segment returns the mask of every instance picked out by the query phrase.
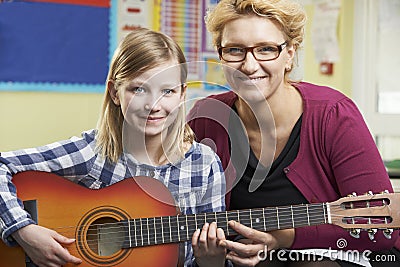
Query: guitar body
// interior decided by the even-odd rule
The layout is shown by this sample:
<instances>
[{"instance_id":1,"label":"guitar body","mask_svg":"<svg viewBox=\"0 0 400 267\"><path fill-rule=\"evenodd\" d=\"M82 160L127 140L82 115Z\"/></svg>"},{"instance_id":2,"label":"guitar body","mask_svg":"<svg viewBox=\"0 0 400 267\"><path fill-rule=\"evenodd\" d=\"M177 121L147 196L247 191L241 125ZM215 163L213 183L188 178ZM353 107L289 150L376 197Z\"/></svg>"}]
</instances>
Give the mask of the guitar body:
<instances>
[{"instance_id":1,"label":"guitar body","mask_svg":"<svg viewBox=\"0 0 400 267\"><path fill-rule=\"evenodd\" d=\"M170 216L178 214L173 199L168 190L163 184L155 179L144 177L126 179L111 186L98 190L91 190L53 174L41 172L24 172L14 176L13 181L17 187L19 198L25 201L30 201L36 208L38 224L54 230L67 237L76 239L75 243L67 247L70 253L82 259L83 263L79 267L85 267L94 266L98 267L107 266L130 267L177 266L179 250L178 244L167 244L126 249L121 247L122 238L121 231L115 231L116 227L97 227L97 225L116 225L119 221L128 219L161 216ZM25 254L20 247L9 247L0 241L0 252L1 266L14 267L25 267ZM65 266L71 267L76 265L69 264Z\"/></svg>"}]
</instances>

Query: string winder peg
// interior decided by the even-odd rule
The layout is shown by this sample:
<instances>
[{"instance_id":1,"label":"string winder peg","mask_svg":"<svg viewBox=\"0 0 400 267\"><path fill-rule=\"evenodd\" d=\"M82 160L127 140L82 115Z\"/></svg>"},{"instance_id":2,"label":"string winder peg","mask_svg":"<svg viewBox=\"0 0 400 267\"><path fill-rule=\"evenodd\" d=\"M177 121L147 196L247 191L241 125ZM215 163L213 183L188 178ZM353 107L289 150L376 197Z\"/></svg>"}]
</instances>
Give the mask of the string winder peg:
<instances>
[{"instance_id":1,"label":"string winder peg","mask_svg":"<svg viewBox=\"0 0 400 267\"><path fill-rule=\"evenodd\" d=\"M374 240L375 236L376 232L377 234L377 229L368 229L367 233L368 231L368 236L371 241Z\"/></svg>"},{"instance_id":2,"label":"string winder peg","mask_svg":"<svg viewBox=\"0 0 400 267\"><path fill-rule=\"evenodd\" d=\"M353 192L347 196L349 197L353 197L357 196L357 193Z\"/></svg>"},{"instance_id":3,"label":"string winder peg","mask_svg":"<svg viewBox=\"0 0 400 267\"><path fill-rule=\"evenodd\" d=\"M361 230L357 228L352 229L350 231L350 235L354 238L360 238L360 234Z\"/></svg>"},{"instance_id":4,"label":"string winder peg","mask_svg":"<svg viewBox=\"0 0 400 267\"><path fill-rule=\"evenodd\" d=\"M385 229L383 232L384 235L386 239L391 239L393 231L393 229Z\"/></svg>"}]
</instances>

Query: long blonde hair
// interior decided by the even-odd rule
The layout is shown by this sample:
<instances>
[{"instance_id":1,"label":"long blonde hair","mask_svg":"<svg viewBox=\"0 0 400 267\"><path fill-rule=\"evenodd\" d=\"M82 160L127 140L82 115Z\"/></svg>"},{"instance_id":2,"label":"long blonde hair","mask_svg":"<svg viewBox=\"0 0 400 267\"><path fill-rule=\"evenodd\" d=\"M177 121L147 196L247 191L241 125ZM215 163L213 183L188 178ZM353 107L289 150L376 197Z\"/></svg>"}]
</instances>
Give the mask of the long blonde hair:
<instances>
[{"instance_id":1,"label":"long blonde hair","mask_svg":"<svg viewBox=\"0 0 400 267\"><path fill-rule=\"evenodd\" d=\"M112 59L107 77L107 82L111 80L116 88L126 81L131 80L137 77L142 73L147 71L172 59L180 64L181 72L181 81L183 85L186 81L187 77L187 69L185 56L178 44L165 34L144 28L139 28L128 34L121 42L115 51ZM121 107L117 105L113 102L106 86L102 108L97 126L98 131L97 138L97 149L100 154L113 162L117 162L123 152L122 135L124 119ZM168 155L179 155L183 157L185 150L185 144L192 143L194 139L194 135L192 131L185 121L185 109L183 104L179 109L175 122L168 128L168 134L166 142L163 146L164 152Z\"/></svg>"},{"instance_id":2,"label":"long blonde hair","mask_svg":"<svg viewBox=\"0 0 400 267\"><path fill-rule=\"evenodd\" d=\"M294 1L290 0L221 0L214 9L209 12L206 16L205 21L207 29L212 35L213 39L213 43L216 48L220 47L222 35L225 25L229 22L248 15L256 15L274 21L280 28L289 46L293 45L294 49L297 50L303 41L304 35L304 29L307 17L305 12L302 6ZM285 80L288 80L288 74L292 68L290 70L285 72Z\"/></svg>"}]
</instances>

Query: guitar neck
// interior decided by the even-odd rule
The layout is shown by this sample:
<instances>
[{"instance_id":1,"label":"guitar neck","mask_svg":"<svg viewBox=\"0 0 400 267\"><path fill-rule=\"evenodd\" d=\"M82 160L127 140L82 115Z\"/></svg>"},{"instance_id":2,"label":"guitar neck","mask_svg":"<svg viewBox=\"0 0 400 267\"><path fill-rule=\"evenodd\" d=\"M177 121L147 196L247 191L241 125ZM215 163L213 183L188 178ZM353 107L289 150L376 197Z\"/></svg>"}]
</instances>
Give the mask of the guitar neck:
<instances>
[{"instance_id":1,"label":"guitar neck","mask_svg":"<svg viewBox=\"0 0 400 267\"><path fill-rule=\"evenodd\" d=\"M307 204L279 207L273 207L250 209L198 214L169 216L148 218L140 218L122 221L126 234L123 247L128 248L169 243L176 243L191 240L192 236L196 229L201 229L205 223L217 222L217 227L224 230L226 236L238 234L227 225L229 221L234 220L254 229L262 231L268 231L324 224L328 223L328 204L324 203L317 204Z\"/></svg>"}]
</instances>

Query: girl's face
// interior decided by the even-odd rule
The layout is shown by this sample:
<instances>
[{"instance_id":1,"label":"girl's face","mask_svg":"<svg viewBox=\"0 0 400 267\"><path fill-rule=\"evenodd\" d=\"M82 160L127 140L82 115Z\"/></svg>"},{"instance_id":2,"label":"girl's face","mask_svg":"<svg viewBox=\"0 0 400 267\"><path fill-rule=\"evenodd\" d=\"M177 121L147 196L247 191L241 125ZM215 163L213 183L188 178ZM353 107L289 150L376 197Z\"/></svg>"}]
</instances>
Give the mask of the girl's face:
<instances>
[{"instance_id":1,"label":"girl's face","mask_svg":"<svg viewBox=\"0 0 400 267\"><path fill-rule=\"evenodd\" d=\"M282 50L277 58L269 61L261 61L256 59L251 51L247 50L246 55L244 60L240 62L228 62L223 59L225 76L233 90L241 97L249 101L257 101L266 99L273 95L275 91L284 84L285 67L291 67L291 63L295 52L293 48L284 46ZM221 47L233 47L227 51L237 52L235 48L257 47L261 47L260 52L267 51L271 51L269 44L281 45L286 42L284 35L275 23L268 19L254 15L247 15L226 24L222 32Z\"/></svg>"},{"instance_id":2,"label":"girl's face","mask_svg":"<svg viewBox=\"0 0 400 267\"><path fill-rule=\"evenodd\" d=\"M181 66L175 61L171 60L141 74L137 77L124 83L117 89L114 102L121 107L124 116L125 122L129 124L129 128L144 134L147 137L154 137L158 136L168 129L169 126L175 121L180 105L184 100L186 86L181 83Z\"/></svg>"}]
</instances>

